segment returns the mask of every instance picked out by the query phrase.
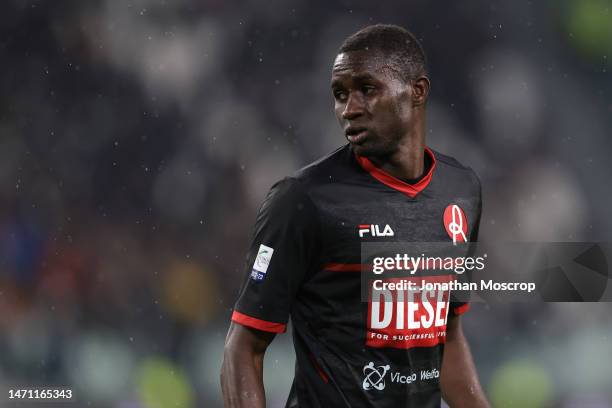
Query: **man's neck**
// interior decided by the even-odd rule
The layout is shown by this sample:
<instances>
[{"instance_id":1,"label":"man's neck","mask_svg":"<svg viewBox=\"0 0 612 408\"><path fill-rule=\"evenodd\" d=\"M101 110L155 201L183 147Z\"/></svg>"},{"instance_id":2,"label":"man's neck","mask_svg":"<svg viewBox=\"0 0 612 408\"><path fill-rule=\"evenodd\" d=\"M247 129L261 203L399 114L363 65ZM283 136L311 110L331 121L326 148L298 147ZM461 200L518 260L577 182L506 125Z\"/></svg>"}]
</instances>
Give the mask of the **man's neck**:
<instances>
[{"instance_id":1,"label":"man's neck","mask_svg":"<svg viewBox=\"0 0 612 408\"><path fill-rule=\"evenodd\" d=\"M422 138L407 138L407 141L401 143L396 152L384 158L376 157L369 158L377 167L391 175L401 180L414 180L420 178L425 171L424 158L424 154L425 144Z\"/></svg>"}]
</instances>

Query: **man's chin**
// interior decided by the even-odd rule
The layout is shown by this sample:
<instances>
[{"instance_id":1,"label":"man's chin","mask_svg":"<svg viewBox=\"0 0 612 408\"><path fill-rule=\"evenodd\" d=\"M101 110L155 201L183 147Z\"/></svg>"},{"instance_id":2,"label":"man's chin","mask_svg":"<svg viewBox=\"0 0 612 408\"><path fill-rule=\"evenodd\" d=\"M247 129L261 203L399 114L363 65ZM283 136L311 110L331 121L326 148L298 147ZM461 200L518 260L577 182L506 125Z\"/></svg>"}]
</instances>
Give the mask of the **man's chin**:
<instances>
[{"instance_id":1,"label":"man's chin","mask_svg":"<svg viewBox=\"0 0 612 408\"><path fill-rule=\"evenodd\" d=\"M366 142L367 143L358 144L350 143L353 150L358 156L367 157L371 157L384 156L386 153L386 149L382 149L379 147L373 145Z\"/></svg>"},{"instance_id":2,"label":"man's chin","mask_svg":"<svg viewBox=\"0 0 612 408\"><path fill-rule=\"evenodd\" d=\"M358 144L355 144L351 143L351 146L354 152L359 156L367 157L368 156L371 154L366 146Z\"/></svg>"}]
</instances>

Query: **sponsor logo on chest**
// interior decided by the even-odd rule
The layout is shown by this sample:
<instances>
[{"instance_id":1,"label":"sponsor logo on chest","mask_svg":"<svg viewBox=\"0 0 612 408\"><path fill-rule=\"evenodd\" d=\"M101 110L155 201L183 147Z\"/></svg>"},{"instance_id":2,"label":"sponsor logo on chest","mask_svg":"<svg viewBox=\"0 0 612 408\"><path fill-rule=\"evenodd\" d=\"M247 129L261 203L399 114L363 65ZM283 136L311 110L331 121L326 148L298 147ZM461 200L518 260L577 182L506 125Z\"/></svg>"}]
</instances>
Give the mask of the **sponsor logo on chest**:
<instances>
[{"instance_id":1,"label":"sponsor logo on chest","mask_svg":"<svg viewBox=\"0 0 612 408\"><path fill-rule=\"evenodd\" d=\"M446 327L449 305L450 291L442 289L427 290L416 285L417 289L395 290L373 290L369 296L366 335L366 345L375 348L390 348L407 349L415 347L432 347L446 341ZM450 276L436 276L438 277L418 278L420 283L424 281L441 283L449 281ZM395 278L383 280L389 282L400 281Z\"/></svg>"},{"instance_id":2,"label":"sponsor logo on chest","mask_svg":"<svg viewBox=\"0 0 612 408\"><path fill-rule=\"evenodd\" d=\"M391 227L387 224L384 225L384 227L378 224L359 224L359 237L362 238L369 236L374 237L390 237L394 236L394 232Z\"/></svg>"}]
</instances>

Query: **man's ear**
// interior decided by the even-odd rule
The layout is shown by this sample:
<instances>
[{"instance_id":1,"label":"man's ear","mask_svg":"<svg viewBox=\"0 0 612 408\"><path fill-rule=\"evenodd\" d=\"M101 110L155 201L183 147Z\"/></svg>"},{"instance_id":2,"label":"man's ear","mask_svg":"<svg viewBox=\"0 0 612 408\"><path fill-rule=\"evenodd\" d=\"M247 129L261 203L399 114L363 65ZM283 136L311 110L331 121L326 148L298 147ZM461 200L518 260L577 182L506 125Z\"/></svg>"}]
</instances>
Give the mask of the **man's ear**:
<instances>
[{"instance_id":1,"label":"man's ear","mask_svg":"<svg viewBox=\"0 0 612 408\"><path fill-rule=\"evenodd\" d=\"M422 76L416 79L410 81L413 89L412 96L413 106L416 107L420 106L424 106L428 96L430 88L430 81L427 76Z\"/></svg>"}]
</instances>

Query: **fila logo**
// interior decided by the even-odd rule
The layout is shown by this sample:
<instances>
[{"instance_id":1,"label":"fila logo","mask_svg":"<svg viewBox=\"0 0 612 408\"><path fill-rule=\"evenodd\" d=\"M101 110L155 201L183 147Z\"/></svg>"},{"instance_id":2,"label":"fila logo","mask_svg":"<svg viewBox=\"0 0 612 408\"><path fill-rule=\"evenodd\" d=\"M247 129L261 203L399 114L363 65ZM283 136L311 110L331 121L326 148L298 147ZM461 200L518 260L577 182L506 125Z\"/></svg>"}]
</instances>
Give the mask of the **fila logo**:
<instances>
[{"instance_id":1,"label":"fila logo","mask_svg":"<svg viewBox=\"0 0 612 408\"><path fill-rule=\"evenodd\" d=\"M360 224L359 227L359 236L362 238L368 234L374 237L394 236L394 233L390 226L387 224L382 228L376 224Z\"/></svg>"}]
</instances>

